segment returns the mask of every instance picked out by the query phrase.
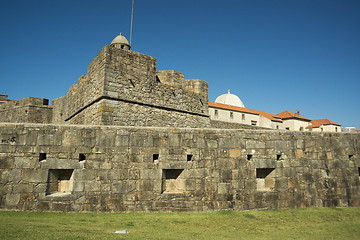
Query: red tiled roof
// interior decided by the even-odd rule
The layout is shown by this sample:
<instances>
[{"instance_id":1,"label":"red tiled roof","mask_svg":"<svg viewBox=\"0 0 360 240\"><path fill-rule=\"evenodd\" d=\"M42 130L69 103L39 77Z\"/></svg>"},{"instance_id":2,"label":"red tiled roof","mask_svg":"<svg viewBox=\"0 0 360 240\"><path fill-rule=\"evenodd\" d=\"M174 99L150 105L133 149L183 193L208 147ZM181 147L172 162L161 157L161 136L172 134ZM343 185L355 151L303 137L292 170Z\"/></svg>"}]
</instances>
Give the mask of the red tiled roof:
<instances>
[{"instance_id":1,"label":"red tiled roof","mask_svg":"<svg viewBox=\"0 0 360 240\"><path fill-rule=\"evenodd\" d=\"M308 128L317 128L323 125L332 125L341 126L341 125L334 122L330 120L326 119L319 119L317 120L312 120L309 126L305 127Z\"/></svg>"},{"instance_id":2,"label":"red tiled roof","mask_svg":"<svg viewBox=\"0 0 360 240\"><path fill-rule=\"evenodd\" d=\"M286 110L282 112L275 115L276 116L282 119L293 118L295 118L295 113L294 113ZM300 116L299 118L303 120L310 121L311 121L310 119Z\"/></svg>"},{"instance_id":3,"label":"red tiled roof","mask_svg":"<svg viewBox=\"0 0 360 240\"><path fill-rule=\"evenodd\" d=\"M271 120L272 121L282 122L282 120L276 116L270 113L265 112L251 109L234 106L220 103L210 102L208 103L209 107L213 107L217 108L224 109L241 112L253 114L260 115Z\"/></svg>"}]
</instances>

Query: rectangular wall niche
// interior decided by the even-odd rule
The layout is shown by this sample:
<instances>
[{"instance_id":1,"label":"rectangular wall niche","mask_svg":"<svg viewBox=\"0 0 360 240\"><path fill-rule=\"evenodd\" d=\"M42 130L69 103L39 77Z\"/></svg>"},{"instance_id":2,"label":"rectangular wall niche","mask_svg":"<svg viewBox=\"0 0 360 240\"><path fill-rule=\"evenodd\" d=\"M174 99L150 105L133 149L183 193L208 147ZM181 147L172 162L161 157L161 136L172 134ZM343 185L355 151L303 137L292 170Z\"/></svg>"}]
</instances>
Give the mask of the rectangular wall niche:
<instances>
[{"instance_id":1,"label":"rectangular wall niche","mask_svg":"<svg viewBox=\"0 0 360 240\"><path fill-rule=\"evenodd\" d=\"M79 162L87 160L86 159L86 155L81 153L79 155Z\"/></svg>"},{"instance_id":2,"label":"rectangular wall niche","mask_svg":"<svg viewBox=\"0 0 360 240\"><path fill-rule=\"evenodd\" d=\"M39 161L43 161L46 160L47 156L46 153L40 153L39 156Z\"/></svg>"},{"instance_id":3,"label":"rectangular wall niche","mask_svg":"<svg viewBox=\"0 0 360 240\"><path fill-rule=\"evenodd\" d=\"M275 177L274 179L275 173L274 168L257 168L256 171L256 178L257 190L260 191L273 191L275 184Z\"/></svg>"},{"instance_id":4,"label":"rectangular wall niche","mask_svg":"<svg viewBox=\"0 0 360 240\"><path fill-rule=\"evenodd\" d=\"M183 193L185 190L185 182L183 176L183 170L185 169L163 169L162 172L162 193Z\"/></svg>"},{"instance_id":5,"label":"rectangular wall niche","mask_svg":"<svg viewBox=\"0 0 360 240\"><path fill-rule=\"evenodd\" d=\"M159 154L153 154L153 162L157 162L159 159Z\"/></svg>"},{"instance_id":6,"label":"rectangular wall niche","mask_svg":"<svg viewBox=\"0 0 360 240\"><path fill-rule=\"evenodd\" d=\"M47 184L47 190L46 194L48 195L53 194L69 194L72 192L73 186L73 169L49 169L48 179Z\"/></svg>"}]
</instances>

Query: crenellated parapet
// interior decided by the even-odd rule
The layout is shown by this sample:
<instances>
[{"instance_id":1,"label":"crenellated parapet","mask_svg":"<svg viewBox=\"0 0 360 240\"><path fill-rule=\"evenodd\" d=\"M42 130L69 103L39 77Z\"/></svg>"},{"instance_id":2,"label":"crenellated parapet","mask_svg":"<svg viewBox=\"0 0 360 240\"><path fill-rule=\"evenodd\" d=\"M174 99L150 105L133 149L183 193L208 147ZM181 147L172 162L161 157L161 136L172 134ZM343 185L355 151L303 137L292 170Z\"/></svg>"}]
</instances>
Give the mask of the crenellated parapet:
<instances>
[{"instance_id":1,"label":"crenellated parapet","mask_svg":"<svg viewBox=\"0 0 360 240\"><path fill-rule=\"evenodd\" d=\"M48 105L49 101L48 99L32 97L28 97L18 100L20 101L8 101L4 103L0 104L0 122L6 122L25 123L29 122L30 123L51 123L52 119L52 106Z\"/></svg>"}]
</instances>

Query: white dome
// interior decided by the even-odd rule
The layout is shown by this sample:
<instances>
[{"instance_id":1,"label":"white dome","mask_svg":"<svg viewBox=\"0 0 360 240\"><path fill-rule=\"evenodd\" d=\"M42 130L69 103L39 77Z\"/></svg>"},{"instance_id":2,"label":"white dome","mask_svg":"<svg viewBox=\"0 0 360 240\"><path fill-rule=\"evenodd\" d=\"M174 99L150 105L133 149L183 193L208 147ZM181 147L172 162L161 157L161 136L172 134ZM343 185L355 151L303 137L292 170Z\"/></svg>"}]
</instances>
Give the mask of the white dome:
<instances>
[{"instance_id":1,"label":"white dome","mask_svg":"<svg viewBox=\"0 0 360 240\"><path fill-rule=\"evenodd\" d=\"M223 94L216 98L215 103L220 103L234 106L246 108L245 107L243 103L238 96L235 95L230 93L230 91L229 89L227 94Z\"/></svg>"},{"instance_id":2,"label":"white dome","mask_svg":"<svg viewBox=\"0 0 360 240\"><path fill-rule=\"evenodd\" d=\"M111 45L115 46L127 46L126 50L127 49L130 49L130 45L127 39L120 33L120 35L119 35L112 40ZM120 47L122 48L124 47Z\"/></svg>"}]
</instances>

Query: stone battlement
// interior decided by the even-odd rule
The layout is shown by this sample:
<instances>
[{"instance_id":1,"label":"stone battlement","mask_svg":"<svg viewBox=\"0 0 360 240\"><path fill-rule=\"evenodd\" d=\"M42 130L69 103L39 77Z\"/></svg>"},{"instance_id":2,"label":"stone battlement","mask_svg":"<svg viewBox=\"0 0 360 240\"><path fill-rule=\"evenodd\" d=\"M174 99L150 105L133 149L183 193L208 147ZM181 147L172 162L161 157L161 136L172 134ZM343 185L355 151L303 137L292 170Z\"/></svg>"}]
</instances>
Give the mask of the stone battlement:
<instances>
[{"instance_id":1,"label":"stone battlement","mask_svg":"<svg viewBox=\"0 0 360 240\"><path fill-rule=\"evenodd\" d=\"M31 97L27 97L19 100L20 101L9 101L5 103L0 104L0 122L13 122L22 123L26 122L39 123L51 123L52 119L52 106L47 105L49 103L48 99Z\"/></svg>"},{"instance_id":2,"label":"stone battlement","mask_svg":"<svg viewBox=\"0 0 360 240\"><path fill-rule=\"evenodd\" d=\"M73 85L66 96L53 100L54 112L53 123L59 123L101 125L173 126L178 127L204 127L209 126L208 105L208 86L206 82L194 79L184 79L184 74L172 70L168 71L156 71L156 59L143 54L110 46L105 46L89 65L88 74L79 78L78 83Z\"/></svg>"},{"instance_id":3,"label":"stone battlement","mask_svg":"<svg viewBox=\"0 0 360 240\"><path fill-rule=\"evenodd\" d=\"M227 209L232 210L346 206L360 206L360 134L301 132L263 129L259 127L232 122L210 121L208 102L208 83L198 79L185 79L184 74L173 70L156 70L156 58L132 51L125 37L118 35L109 46L105 46L89 65L87 74L80 77L76 84L72 85L65 96L53 100L51 106L43 98L29 98L9 102L6 95L0 95L0 209L7 209L51 211L209 211Z\"/></svg>"},{"instance_id":4,"label":"stone battlement","mask_svg":"<svg viewBox=\"0 0 360 240\"><path fill-rule=\"evenodd\" d=\"M263 130L236 130L189 128L99 126L71 125L15 124L0 124L0 181L2 194L0 200L2 209L70 211L204 211L226 209L242 210L249 209L260 209L345 206L359 206L360 134L295 132Z\"/></svg>"}]
</instances>

